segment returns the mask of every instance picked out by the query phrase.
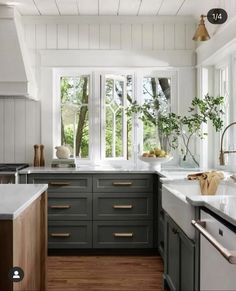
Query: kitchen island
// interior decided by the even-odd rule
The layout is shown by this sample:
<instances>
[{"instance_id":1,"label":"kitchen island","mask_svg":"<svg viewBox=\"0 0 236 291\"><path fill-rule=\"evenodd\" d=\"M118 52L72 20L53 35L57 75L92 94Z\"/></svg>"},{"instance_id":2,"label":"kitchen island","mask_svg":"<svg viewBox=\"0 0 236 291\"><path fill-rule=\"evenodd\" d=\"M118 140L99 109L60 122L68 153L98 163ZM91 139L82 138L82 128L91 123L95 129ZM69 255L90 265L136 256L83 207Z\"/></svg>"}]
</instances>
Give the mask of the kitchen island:
<instances>
[{"instance_id":1,"label":"kitchen island","mask_svg":"<svg viewBox=\"0 0 236 291\"><path fill-rule=\"evenodd\" d=\"M0 185L0 256L0 290L8 291L19 290L29 290L34 291L38 290L42 291L46 290L46 266L47 244L47 185L19 185L7 184L5 185ZM19 266L24 271L24 276L20 273L11 269ZM18 277L20 275L21 280L13 282L14 274Z\"/></svg>"}]
</instances>

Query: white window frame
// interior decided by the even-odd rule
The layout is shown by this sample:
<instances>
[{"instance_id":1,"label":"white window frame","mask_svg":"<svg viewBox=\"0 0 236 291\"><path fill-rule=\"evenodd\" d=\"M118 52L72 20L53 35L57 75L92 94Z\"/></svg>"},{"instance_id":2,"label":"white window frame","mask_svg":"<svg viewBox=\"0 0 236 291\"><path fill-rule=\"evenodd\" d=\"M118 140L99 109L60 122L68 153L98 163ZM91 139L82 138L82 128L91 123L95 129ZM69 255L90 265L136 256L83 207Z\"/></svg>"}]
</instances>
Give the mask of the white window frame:
<instances>
[{"instance_id":1,"label":"white window frame","mask_svg":"<svg viewBox=\"0 0 236 291\"><path fill-rule=\"evenodd\" d=\"M92 87L93 89L94 78L93 74L90 70L70 69L64 68L66 69L54 69L54 87L55 93L54 104L53 108L54 112L53 117L54 115L53 122L53 143L54 147L61 144L61 100L60 83L61 77L67 76L68 77L89 76L89 92L90 94L88 102L88 108L89 116L94 113L93 112L92 99L93 96L92 91L93 93ZM93 126L92 122L92 118L89 117L89 154L88 158L84 158L79 160L86 162L87 161L91 161L93 158L93 149L92 145L93 141L92 135L93 136L92 132ZM75 148L74 151L73 156L75 153Z\"/></svg>"},{"instance_id":2,"label":"white window frame","mask_svg":"<svg viewBox=\"0 0 236 291\"><path fill-rule=\"evenodd\" d=\"M142 123L136 116L133 120L133 131L132 135L133 143L133 155L129 161L124 158L105 158L104 143L102 129L102 125L104 125L103 106L105 106L104 102L104 95L102 91L104 87L104 76L111 74L132 75L133 79L133 99L140 103L142 100L142 81L144 76L152 76L162 78L171 78L171 111L178 113L179 111L178 89L177 84L178 71L176 69L162 68L164 69L156 68L105 68L54 68L53 73L54 92L53 105L53 147L61 144L61 120L60 85L60 78L64 76L69 76L90 75L90 92L88 108L89 110L89 157L86 159L79 159L79 164L93 164L98 162L115 164L119 163L136 163L138 155L143 151L143 128Z\"/></svg>"},{"instance_id":3,"label":"white window frame","mask_svg":"<svg viewBox=\"0 0 236 291\"><path fill-rule=\"evenodd\" d=\"M139 90L140 94L135 94L138 96L136 100L140 103L142 102L143 90L143 78L148 76L152 76L156 78L170 78L171 80L170 89L171 87L171 92L170 109L172 112L179 113L179 103L177 91L178 91L177 84L177 71L175 70L163 70L163 71L159 69L155 70L156 69L145 69L138 73L137 76L139 88L136 88ZM138 120L136 120L138 130L137 139L137 152L139 156L143 151L143 125L142 121Z\"/></svg>"},{"instance_id":4,"label":"white window frame","mask_svg":"<svg viewBox=\"0 0 236 291\"><path fill-rule=\"evenodd\" d=\"M113 161L127 161L126 158L128 149L125 146L127 139L126 141L126 136L123 136L123 157L109 157L111 158L106 157L105 148L106 144L105 139L105 130L103 130L105 127L105 111L106 113L105 105L106 107L105 100L105 79L107 75L113 75L118 78L119 75L123 75L125 76L130 75L132 76L133 84L133 89L132 87L133 93L133 100L135 100L135 93L134 89L135 79L135 74L133 70L129 71L125 71L115 70L117 71L112 71L102 72L101 75L101 149L100 147L101 155L101 160L106 161L112 162ZM124 118L123 123L127 122L127 118L125 115ZM124 106L127 104L126 99L123 101L125 102ZM133 157L132 155L131 159L132 161ZM132 126L134 132L134 125L133 127ZM134 139L132 138L133 139L133 143L134 143Z\"/></svg>"},{"instance_id":5,"label":"white window frame","mask_svg":"<svg viewBox=\"0 0 236 291\"><path fill-rule=\"evenodd\" d=\"M232 67L231 62L231 58L228 58L214 66L215 75L214 78L215 79L215 83L214 90L215 96L219 96L222 95L220 81L221 83L221 72L223 69L227 69L228 73L228 87L229 93L228 91L229 99L228 101L229 105L228 112L224 113L227 114L227 122L225 123L230 123L231 121L231 117L233 112L232 109L233 109L232 102L231 94L232 90L232 72L231 74ZM217 167L219 166L219 161L218 161L220 149L220 140L223 130L227 125L228 124L224 124L223 128L219 133L215 133L214 135L214 139L216 147L215 148L214 159L215 161L214 166ZM229 141L230 145L231 141ZM226 159L227 161L227 156Z\"/></svg>"}]
</instances>

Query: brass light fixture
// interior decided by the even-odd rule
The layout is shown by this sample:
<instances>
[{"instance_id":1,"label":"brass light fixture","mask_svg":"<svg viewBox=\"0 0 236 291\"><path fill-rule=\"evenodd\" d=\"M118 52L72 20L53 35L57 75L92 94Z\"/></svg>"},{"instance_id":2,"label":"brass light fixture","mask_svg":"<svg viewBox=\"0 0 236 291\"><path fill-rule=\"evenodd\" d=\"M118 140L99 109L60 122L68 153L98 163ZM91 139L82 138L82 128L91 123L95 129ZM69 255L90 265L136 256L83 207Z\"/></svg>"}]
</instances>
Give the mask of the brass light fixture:
<instances>
[{"instance_id":1,"label":"brass light fixture","mask_svg":"<svg viewBox=\"0 0 236 291\"><path fill-rule=\"evenodd\" d=\"M192 39L195 41L205 41L210 39L210 37L207 30L205 26L205 23L204 18L206 17L205 15L201 15L200 21L197 29Z\"/></svg>"}]
</instances>

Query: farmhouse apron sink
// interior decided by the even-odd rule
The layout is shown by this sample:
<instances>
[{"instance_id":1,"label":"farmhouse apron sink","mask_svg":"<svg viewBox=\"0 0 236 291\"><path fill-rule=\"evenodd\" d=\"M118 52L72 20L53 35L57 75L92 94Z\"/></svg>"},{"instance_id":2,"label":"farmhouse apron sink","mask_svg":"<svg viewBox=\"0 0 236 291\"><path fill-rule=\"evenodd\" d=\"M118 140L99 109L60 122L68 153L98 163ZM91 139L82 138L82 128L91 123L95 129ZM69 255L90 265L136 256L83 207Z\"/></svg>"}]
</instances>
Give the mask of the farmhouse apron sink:
<instances>
[{"instance_id":1,"label":"farmhouse apron sink","mask_svg":"<svg viewBox=\"0 0 236 291\"><path fill-rule=\"evenodd\" d=\"M228 196L236 196L236 186L233 182L229 181L222 181L218 187L216 194L214 196L208 195L201 195L200 188L198 181L187 181L189 180L181 180L163 181L162 192L162 207L168 214L179 226L186 234L190 239L194 239L195 235L195 231L193 226L191 224L191 220L195 218L195 207L191 205L188 201L190 199L195 202L203 202L213 202L220 199L223 201Z\"/></svg>"}]
</instances>

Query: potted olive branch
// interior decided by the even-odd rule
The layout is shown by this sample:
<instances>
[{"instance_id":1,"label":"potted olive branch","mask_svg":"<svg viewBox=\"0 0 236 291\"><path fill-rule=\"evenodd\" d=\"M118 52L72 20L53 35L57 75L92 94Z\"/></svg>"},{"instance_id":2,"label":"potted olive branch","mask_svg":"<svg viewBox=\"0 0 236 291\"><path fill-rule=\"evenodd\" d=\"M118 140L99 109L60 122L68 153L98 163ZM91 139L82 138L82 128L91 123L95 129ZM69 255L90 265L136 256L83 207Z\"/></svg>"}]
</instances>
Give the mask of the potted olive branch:
<instances>
[{"instance_id":1,"label":"potted olive branch","mask_svg":"<svg viewBox=\"0 0 236 291\"><path fill-rule=\"evenodd\" d=\"M215 97L207 95L202 99L195 97L192 101L188 111L189 115L182 116L172 112L163 112L160 108L160 103L158 99L159 96L154 96L152 100L145 101L141 106L135 101L127 108L126 113L129 115L134 114L138 114L138 118L144 122L149 122L157 127L159 136L164 136L166 141L173 150L179 147L183 156L183 160L184 162L189 154L193 161L198 167L199 164L191 150L190 146L193 137L196 136L202 139L208 134L202 131L202 125L211 122L216 132L220 131L223 125L222 115L223 115L222 105L224 101L224 97L220 96Z\"/></svg>"}]
</instances>

